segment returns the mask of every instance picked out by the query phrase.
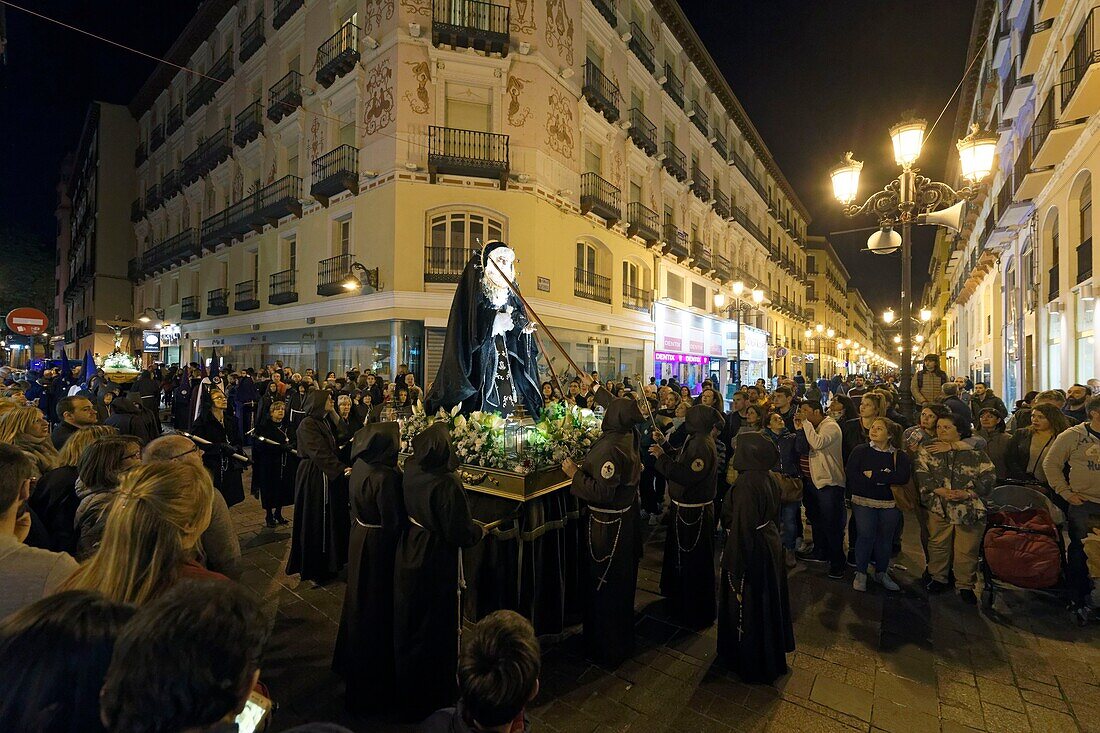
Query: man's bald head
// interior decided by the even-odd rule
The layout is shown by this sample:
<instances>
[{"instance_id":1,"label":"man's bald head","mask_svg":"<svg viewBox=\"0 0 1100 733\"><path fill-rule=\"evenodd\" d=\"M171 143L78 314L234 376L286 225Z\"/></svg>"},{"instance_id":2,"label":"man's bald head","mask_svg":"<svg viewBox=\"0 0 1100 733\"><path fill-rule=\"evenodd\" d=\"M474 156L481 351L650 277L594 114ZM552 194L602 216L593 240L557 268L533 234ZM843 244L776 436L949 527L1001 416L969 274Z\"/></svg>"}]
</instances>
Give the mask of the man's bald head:
<instances>
[{"instance_id":1,"label":"man's bald head","mask_svg":"<svg viewBox=\"0 0 1100 733\"><path fill-rule=\"evenodd\" d=\"M178 461L191 463L198 466L202 466L202 453L190 439L177 435L166 435L157 438L147 444L143 451L143 462L148 463L164 461Z\"/></svg>"}]
</instances>

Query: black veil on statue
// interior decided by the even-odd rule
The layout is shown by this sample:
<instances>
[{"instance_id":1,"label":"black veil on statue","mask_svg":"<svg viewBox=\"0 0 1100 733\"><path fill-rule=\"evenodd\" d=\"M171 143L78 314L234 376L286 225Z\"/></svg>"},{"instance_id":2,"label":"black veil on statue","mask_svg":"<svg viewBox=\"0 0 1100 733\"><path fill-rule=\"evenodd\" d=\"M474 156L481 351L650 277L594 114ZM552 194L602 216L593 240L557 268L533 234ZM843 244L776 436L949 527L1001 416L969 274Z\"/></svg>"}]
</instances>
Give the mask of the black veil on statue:
<instances>
[{"instance_id":1,"label":"black veil on statue","mask_svg":"<svg viewBox=\"0 0 1100 733\"><path fill-rule=\"evenodd\" d=\"M529 321L524 305L509 288L505 305L498 308L490 301L482 285L489 254L495 249L508 246L492 240L480 251L475 251L463 270L449 314L446 335L439 369L427 395L427 408L431 413L440 408L450 411L458 403L463 414L481 410L501 412L499 402L494 399L494 381L498 376L498 351L493 332L495 317L508 307L512 308L513 328L503 335L516 403L522 403L528 414L536 417L540 414L543 404L537 368L538 348L534 335L523 332Z\"/></svg>"}]
</instances>

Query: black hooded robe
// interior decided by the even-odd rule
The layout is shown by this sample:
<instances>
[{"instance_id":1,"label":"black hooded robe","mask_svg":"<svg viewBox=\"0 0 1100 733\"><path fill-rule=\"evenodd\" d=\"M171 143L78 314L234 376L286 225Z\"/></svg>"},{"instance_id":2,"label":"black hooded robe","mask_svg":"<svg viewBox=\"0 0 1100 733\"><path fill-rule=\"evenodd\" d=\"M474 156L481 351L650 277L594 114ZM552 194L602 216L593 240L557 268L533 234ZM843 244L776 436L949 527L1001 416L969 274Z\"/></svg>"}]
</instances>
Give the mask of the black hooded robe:
<instances>
[{"instance_id":1,"label":"black hooded robe","mask_svg":"<svg viewBox=\"0 0 1100 733\"><path fill-rule=\"evenodd\" d=\"M630 656L634 648L634 602L641 547L638 506L638 489L641 471L641 463L634 426L644 418L634 400L619 398L610 402L602 424L603 434L592 447L572 479L571 493L587 504L580 526L581 560L585 568L582 580L585 599L583 630L587 652L594 661L612 667L619 665Z\"/></svg>"},{"instance_id":2,"label":"black hooded robe","mask_svg":"<svg viewBox=\"0 0 1100 733\"><path fill-rule=\"evenodd\" d=\"M221 492L228 507L244 501L243 475L244 465L230 455L234 453L244 455L243 443L237 429L236 421L231 411L225 410L223 414L224 423L215 418L211 411L206 408L193 424L190 433L209 442L213 445L196 444L203 453L203 463L211 475L215 488Z\"/></svg>"},{"instance_id":3,"label":"black hooded robe","mask_svg":"<svg viewBox=\"0 0 1100 733\"><path fill-rule=\"evenodd\" d=\"M296 475L300 459L290 451L294 449L295 436L289 425L289 420L285 415L281 423L275 423L268 414L261 418L255 430L252 452L253 463L252 484L254 491L258 491L261 503L265 510L271 510L294 504Z\"/></svg>"},{"instance_id":4,"label":"black hooded robe","mask_svg":"<svg viewBox=\"0 0 1100 733\"><path fill-rule=\"evenodd\" d=\"M304 406L305 415L296 428L297 447L300 459L295 482L295 506L291 550L286 571L288 575L300 574L303 581L327 582L337 575L346 563L350 520L345 465L338 458L335 438L325 409L330 393L326 390L314 390L306 398Z\"/></svg>"},{"instance_id":5,"label":"black hooded robe","mask_svg":"<svg viewBox=\"0 0 1100 733\"><path fill-rule=\"evenodd\" d=\"M358 712L374 712L393 707L395 691L394 622L394 564L398 540L407 521L402 492L402 475L397 466L399 431L395 422L366 426L356 434L352 451L354 462L349 484L352 523L350 536L348 580L333 663L333 669L345 679L347 709Z\"/></svg>"},{"instance_id":6,"label":"black hooded robe","mask_svg":"<svg viewBox=\"0 0 1100 733\"><path fill-rule=\"evenodd\" d=\"M784 556L777 524L780 504L779 488L768 473L778 459L778 451L763 433L749 433L739 436L733 462L739 474L723 506L722 519L729 532L722 560L719 586L718 655L747 683L770 684L788 671L785 654L795 649Z\"/></svg>"},{"instance_id":7,"label":"black hooded robe","mask_svg":"<svg viewBox=\"0 0 1100 733\"><path fill-rule=\"evenodd\" d=\"M255 416L260 395L253 379L246 374L240 378L234 396L234 402L238 423L238 428L241 435L245 437L246 444L251 445L249 434L253 430Z\"/></svg>"},{"instance_id":8,"label":"black hooded robe","mask_svg":"<svg viewBox=\"0 0 1100 733\"><path fill-rule=\"evenodd\" d=\"M426 399L427 410L430 415L441 407L448 410L461 403L463 415L477 410L502 411L496 400L495 381L502 372L498 372L499 340L507 352L512 388L508 390L517 403L522 403L530 416L536 417L541 414L543 403L537 366L539 353L534 335L522 333L529 322L524 306L510 290L505 305L497 309L483 293L481 253L477 251L466 265L456 290L449 314L445 341L439 368ZM493 327L497 314L508 307L512 308L513 328L500 337L493 337Z\"/></svg>"},{"instance_id":9,"label":"black hooded robe","mask_svg":"<svg viewBox=\"0 0 1100 733\"><path fill-rule=\"evenodd\" d=\"M714 507L719 461L712 429L723 424L721 413L708 406L699 404L688 409L685 424L690 436L675 458L667 453L658 457L655 466L656 471L666 478L670 502L660 590L669 600L671 615L684 626L694 629L704 628L713 624L716 612L713 528L714 524Z\"/></svg>"},{"instance_id":10,"label":"black hooded robe","mask_svg":"<svg viewBox=\"0 0 1100 733\"><path fill-rule=\"evenodd\" d=\"M473 521L461 481L453 472L459 465L446 425L435 423L413 439L413 456L404 463L403 496L409 522L402 531L394 563L394 643L398 702L404 718L419 721L436 710L453 704L457 695L456 683L461 555L460 549L475 546L484 536L484 530Z\"/></svg>"}]
</instances>

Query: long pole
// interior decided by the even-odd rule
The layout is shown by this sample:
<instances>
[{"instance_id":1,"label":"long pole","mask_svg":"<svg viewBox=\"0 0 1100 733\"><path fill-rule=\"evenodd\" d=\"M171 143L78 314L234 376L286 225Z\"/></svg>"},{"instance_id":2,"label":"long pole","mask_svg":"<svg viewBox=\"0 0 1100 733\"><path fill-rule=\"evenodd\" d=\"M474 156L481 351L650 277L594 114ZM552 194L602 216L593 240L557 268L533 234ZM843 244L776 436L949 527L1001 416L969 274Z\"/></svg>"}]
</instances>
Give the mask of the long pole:
<instances>
[{"instance_id":1,"label":"long pole","mask_svg":"<svg viewBox=\"0 0 1100 733\"><path fill-rule=\"evenodd\" d=\"M911 225L909 217L903 211L902 238L902 269L901 278L902 334L901 371L899 395L899 404L902 414L911 417L914 408L910 387L912 379L912 357L911 344L912 340L911 299L911 268L912 262L911 239Z\"/></svg>"},{"instance_id":2,"label":"long pole","mask_svg":"<svg viewBox=\"0 0 1100 733\"><path fill-rule=\"evenodd\" d=\"M735 392L739 391L742 385L741 339L742 304L740 298L735 298L736 308L736 334L735 371Z\"/></svg>"}]
</instances>

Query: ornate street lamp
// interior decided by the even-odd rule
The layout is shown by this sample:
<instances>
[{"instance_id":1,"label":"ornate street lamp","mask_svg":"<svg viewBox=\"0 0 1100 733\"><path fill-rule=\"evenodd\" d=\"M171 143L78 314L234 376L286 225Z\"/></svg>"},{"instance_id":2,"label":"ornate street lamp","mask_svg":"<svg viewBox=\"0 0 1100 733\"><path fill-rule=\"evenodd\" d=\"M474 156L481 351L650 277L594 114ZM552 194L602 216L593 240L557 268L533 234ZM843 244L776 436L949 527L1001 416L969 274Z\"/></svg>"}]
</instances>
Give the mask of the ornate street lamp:
<instances>
[{"instance_id":1,"label":"ornate street lamp","mask_svg":"<svg viewBox=\"0 0 1100 733\"><path fill-rule=\"evenodd\" d=\"M743 281L739 280L732 283L733 302L726 306L726 294L719 292L713 296L714 306L719 309L727 308L727 318L732 311L737 312L735 336L735 374L731 376L737 390L741 385L741 354L740 350L741 338L741 324L744 312L746 287ZM750 291L749 296L758 307L763 301L765 296L762 289L755 288Z\"/></svg>"},{"instance_id":2,"label":"ornate street lamp","mask_svg":"<svg viewBox=\"0 0 1100 733\"><path fill-rule=\"evenodd\" d=\"M949 217L919 221L919 217L973 198L977 193L981 181L987 177L992 169L997 139L981 133L975 125L967 137L957 142L962 176L971 184L957 190L948 185L922 176L914 165L919 159L925 136L926 124L923 120L910 118L899 123L890 129L895 161L902 170L899 176L860 205L855 203L862 163L853 159L851 152L846 154L844 161L830 171L834 194L848 217L871 215L878 219L879 230L868 240L869 250L884 255L900 246L902 259L901 288L901 315L902 340L907 344L912 344L911 247L911 228L914 223L932 223L950 226ZM903 414L912 415L913 407L910 387L912 376L912 359L903 357L901 364L899 408ZM892 311L888 311L889 319L883 318L889 323L893 321ZM897 237L897 228L901 230L900 243Z\"/></svg>"}]
</instances>

